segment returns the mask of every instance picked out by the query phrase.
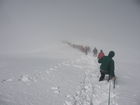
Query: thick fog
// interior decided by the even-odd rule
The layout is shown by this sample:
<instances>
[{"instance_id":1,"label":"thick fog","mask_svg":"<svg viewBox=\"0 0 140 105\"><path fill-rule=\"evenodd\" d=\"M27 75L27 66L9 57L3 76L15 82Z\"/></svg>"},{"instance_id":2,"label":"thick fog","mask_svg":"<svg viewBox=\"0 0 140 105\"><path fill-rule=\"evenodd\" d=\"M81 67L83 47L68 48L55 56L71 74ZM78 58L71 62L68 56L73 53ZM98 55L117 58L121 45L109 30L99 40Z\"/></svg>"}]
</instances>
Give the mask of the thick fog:
<instances>
[{"instance_id":1,"label":"thick fog","mask_svg":"<svg viewBox=\"0 0 140 105\"><path fill-rule=\"evenodd\" d=\"M35 52L39 50L43 51L56 46L59 43L64 40L66 40L75 43L79 43L89 45L91 46L109 50L111 49L115 50L118 54L124 56L126 52L131 54L132 59L134 57L132 55L136 55L140 50L139 44L140 38L140 5L139 0L0 0L0 54L23 53Z\"/></svg>"}]
</instances>

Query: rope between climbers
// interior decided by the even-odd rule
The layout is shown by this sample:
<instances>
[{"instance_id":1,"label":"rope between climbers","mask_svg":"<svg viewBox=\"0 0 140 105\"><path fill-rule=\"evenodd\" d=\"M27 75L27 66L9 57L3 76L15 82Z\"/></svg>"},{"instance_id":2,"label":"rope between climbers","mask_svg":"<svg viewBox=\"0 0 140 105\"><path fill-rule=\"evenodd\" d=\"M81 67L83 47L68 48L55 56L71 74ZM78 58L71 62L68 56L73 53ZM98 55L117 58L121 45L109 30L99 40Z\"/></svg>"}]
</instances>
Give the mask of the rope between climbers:
<instances>
[{"instance_id":1,"label":"rope between climbers","mask_svg":"<svg viewBox=\"0 0 140 105\"><path fill-rule=\"evenodd\" d=\"M109 92L108 101L108 105L110 105L110 100L111 102L110 97L111 86L111 82L109 80Z\"/></svg>"}]
</instances>

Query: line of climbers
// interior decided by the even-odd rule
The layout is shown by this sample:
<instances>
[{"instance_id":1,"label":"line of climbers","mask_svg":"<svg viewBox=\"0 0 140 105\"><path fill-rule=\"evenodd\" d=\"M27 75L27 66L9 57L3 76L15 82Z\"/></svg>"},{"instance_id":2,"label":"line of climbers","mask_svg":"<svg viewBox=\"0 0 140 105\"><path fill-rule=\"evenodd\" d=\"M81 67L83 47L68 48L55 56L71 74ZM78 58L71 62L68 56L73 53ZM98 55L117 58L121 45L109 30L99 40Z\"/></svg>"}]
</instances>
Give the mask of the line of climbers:
<instances>
[{"instance_id":1,"label":"line of climbers","mask_svg":"<svg viewBox=\"0 0 140 105\"><path fill-rule=\"evenodd\" d=\"M71 43L66 41L63 41L63 43L65 43L74 48L79 50L87 55L89 55L87 54L91 52L91 50L89 46L85 46Z\"/></svg>"},{"instance_id":2,"label":"line of climbers","mask_svg":"<svg viewBox=\"0 0 140 105\"><path fill-rule=\"evenodd\" d=\"M93 52L93 56L96 57L97 57L98 61L99 64L100 62L100 71L101 77L100 75L99 81L103 81L105 77L105 75L109 75L108 81L111 79L116 79L115 76L114 69L115 71L115 64L113 58L115 56L115 52L114 51L110 51L108 55L106 57L105 55L103 51L104 50L100 50L99 54L98 51L96 47L95 47L92 52ZM71 42L64 41L64 43L68 44L70 46L79 50L87 55L90 51L91 53L91 48L88 46L79 45L70 43Z\"/></svg>"}]
</instances>

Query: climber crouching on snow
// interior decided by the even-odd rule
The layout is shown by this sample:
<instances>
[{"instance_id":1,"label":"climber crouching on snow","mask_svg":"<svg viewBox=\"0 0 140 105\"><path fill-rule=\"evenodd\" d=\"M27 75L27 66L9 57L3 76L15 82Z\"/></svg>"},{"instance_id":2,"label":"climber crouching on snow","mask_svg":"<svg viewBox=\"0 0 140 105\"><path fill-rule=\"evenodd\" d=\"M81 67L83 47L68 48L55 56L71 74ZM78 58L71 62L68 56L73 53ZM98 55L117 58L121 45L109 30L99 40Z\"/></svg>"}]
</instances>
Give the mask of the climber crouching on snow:
<instances>
[{"instance_id":1,"label":"climber crouching on snow","mask_svg":"<svg viewBox=\"0 0 140 105\"><path fill-rule=\"evenodd\" d=\"M112 59L115 55L114 51L110 51L108 55L109 56L105 56L97 61L102 64L100 66L100 71L101 75L99 79L99 81L105 80L104 79L105 75L108 74L109 76L108 80L113 79L115 79L115 76L114 71L115 67L114 60Z\"/></svg>"}]
</instances>

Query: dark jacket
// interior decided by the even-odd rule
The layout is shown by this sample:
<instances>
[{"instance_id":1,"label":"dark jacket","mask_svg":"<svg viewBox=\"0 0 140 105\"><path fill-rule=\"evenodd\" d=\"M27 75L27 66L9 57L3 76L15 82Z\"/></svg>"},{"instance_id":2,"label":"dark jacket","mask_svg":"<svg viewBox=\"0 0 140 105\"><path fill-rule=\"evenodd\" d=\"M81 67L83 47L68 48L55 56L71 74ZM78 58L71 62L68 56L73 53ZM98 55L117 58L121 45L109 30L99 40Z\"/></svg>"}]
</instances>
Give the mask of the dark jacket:
<instances>
[{"instance_id":1,"label":"dark jacket","mask_svg":"<svg viewBox=\"0 0 140 105\"><path fill-rule=\"evenodd\" d=\"M104 71L105 74L109 74L111 76L115 76L114 71L115 67L114 64L114 60L111 58L116 54L112 51L111 51L108 56L104 56L103 58L98 60L99 63L101 63L100 68L101 71Z\"/></svg>"}]
</instances>

